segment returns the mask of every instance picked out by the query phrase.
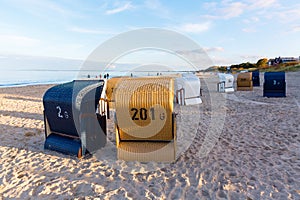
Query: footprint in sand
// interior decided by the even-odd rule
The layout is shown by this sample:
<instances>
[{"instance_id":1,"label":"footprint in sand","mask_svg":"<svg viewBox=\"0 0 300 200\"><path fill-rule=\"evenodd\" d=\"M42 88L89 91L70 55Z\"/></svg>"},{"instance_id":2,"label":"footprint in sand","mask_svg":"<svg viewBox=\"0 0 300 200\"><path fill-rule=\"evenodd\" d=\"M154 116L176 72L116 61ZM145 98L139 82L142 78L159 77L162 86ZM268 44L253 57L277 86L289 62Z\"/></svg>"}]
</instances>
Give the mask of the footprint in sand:
<instances>
[{"instance_id":1,"label":"footprint in sand","mask_svg":"<svg viewBox=\"0 0 300 200\"><path fill-rule=\"evenodd\" d=\"M299 109L300 109L300 104L296 98L294 98L294 100Z\"/></svg>"},{"instance_id":2,"label":"footprint in sand","mask_svg":"<svg viewBox=\"0 0 300 200\"><path fill-rule=\"evenodd\" d=\"M25 131L25 136L28 137L34 136L35 134L35 133L31 131L27 131L26 133Z\"/></svg>"}]
</instances>

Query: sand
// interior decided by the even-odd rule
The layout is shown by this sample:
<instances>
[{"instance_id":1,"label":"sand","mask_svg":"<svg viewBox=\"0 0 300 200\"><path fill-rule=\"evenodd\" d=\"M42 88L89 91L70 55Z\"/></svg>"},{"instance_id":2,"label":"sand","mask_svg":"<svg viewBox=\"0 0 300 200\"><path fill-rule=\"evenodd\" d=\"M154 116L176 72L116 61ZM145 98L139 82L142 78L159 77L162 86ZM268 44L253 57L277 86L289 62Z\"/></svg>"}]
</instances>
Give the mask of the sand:
<instances>
[{"instance_id":1,"label":"sand","mask_svg":"<svg viewBox=\"0 0 300 200\"><path fill-rule=\"evenodd\" d=\"M107 162L94 156L83 159L79 159L43 149L45 139L44 130L42 96L51 85L46 85L6 88L0 88L0 199L92 199L96 198L101 199L300 199L300 91L299 87L300 79L300 72L286 73L287 85L287 98L262 98L262 87L254 87L254 91L240 91L229 94L222 94L226 100L222 109L226 113L224 124L214 146L206 156L199 156L199 152L208 132L210 119L214 114L209 100L211 95L207 90L203 81L203 94L200 115L200 122L189 147L178 158L175 162L161 166L150 163L152 170L141 170L148 163L128 162L115 160ZM108 119L108 142L113 146L107 146L114 151L115 135L113 121ZM203 80L209 80L209 76L205 76ZM140 166L140 171L129 169L138 169Z\"/></svg>"}]
</instances>

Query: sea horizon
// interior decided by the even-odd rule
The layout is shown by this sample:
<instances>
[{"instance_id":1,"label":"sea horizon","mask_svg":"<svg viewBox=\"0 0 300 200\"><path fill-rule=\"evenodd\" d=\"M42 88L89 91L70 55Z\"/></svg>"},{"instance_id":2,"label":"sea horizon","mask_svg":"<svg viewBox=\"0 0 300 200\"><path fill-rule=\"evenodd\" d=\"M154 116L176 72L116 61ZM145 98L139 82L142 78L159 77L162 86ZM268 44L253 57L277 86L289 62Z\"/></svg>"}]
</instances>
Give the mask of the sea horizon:
<instances>
[{"instance_id":1,"label":"sea horizon","mask_svg":"<svg viewBox=\"0 0 300 200\"><path fill-rule=\"evenodd\" d=\"M104 71L98 70L91 70L69 69L44 69L34 68L32 69L2 69L0 75L0 88L7 87L17 87L33 85L57 84L68 82L73 80L87 78L100 78L100 74L102 78L108 73L110 78L118 76L151 76L173 73L177 73L188 72L190 71L134 71L134 72L126 70L122 71L123 70L108 70Z\"/></svg>"}]
</instances>

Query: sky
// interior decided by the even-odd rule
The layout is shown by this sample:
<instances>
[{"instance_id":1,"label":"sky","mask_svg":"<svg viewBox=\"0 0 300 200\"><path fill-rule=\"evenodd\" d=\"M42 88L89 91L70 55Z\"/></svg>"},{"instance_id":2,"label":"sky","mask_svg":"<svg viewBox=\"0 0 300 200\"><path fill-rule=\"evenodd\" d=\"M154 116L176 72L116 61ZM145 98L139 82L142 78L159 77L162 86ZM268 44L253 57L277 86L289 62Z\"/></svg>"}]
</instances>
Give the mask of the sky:
<instances>
[{"instance_id":1,"label":"sky","mask_svg":"<svg viewBox=\"0 0 300 200\"><path fill-rule=\"evenodd\" d=\"M300 57L300 2L296 0L246 0L238 1L232 0L206 1L192 0L178 1L156 0L135 1L125 0L93 0L89 1L69 0L0 0L0 63L15 63L17 58L27 58L26 62L42 65L44 57L45 67L52 57L67 60L85 60L100 44L121 33L147 27L160 28L175 31L188 37L204 49L212 61L214 65L225 65L238 64L244 62L257 62L259 58L290 57Z\"/></svg>"}]
</instances>

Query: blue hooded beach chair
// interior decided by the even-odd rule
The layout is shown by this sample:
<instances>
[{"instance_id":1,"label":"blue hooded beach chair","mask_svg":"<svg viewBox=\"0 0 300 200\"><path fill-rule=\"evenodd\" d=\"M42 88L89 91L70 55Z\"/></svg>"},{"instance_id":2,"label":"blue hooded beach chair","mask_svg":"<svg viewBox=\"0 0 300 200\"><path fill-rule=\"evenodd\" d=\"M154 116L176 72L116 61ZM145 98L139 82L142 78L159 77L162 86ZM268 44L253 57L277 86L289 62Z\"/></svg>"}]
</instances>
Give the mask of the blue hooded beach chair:
<instances>
[{"instance_id":1,"label":"blue hooded beach chair","mask_svg":"<svg viewBox=\"0 0 300 200\"><path fill-rule=\"evenodd\" d=\"M101 97L105 83L103 80L74 80L74 81L54 86L46 91L43 98L45 129L45 136L46 138L44 148L71 155L75 155L79 158L86 154L95 152L106 144L106 118L105 103L103 104Z\"/></svg>"},{"instance_id":2,"label":"blue hooded beach chair","mask_svg":"<svg viewBox=\"0 0 300 200\"><path fill-rule=\"evenodd\" d=\"M265 97L286 97L286 85L285 76L285 72L265 72L264 76L263 95Z\"/></svg>"},{"instance_id":3,"label":"blue hooded beach chair","mask_svg":"<svg viewBox=\"0 0 300 200\"><path fill-rule=\"evenodd\" d=\"M252 71L252 76L253 86L255 87L260 86L260 81L259 70L254 70L256 71Z\"/></svg>"}]
</instances>

